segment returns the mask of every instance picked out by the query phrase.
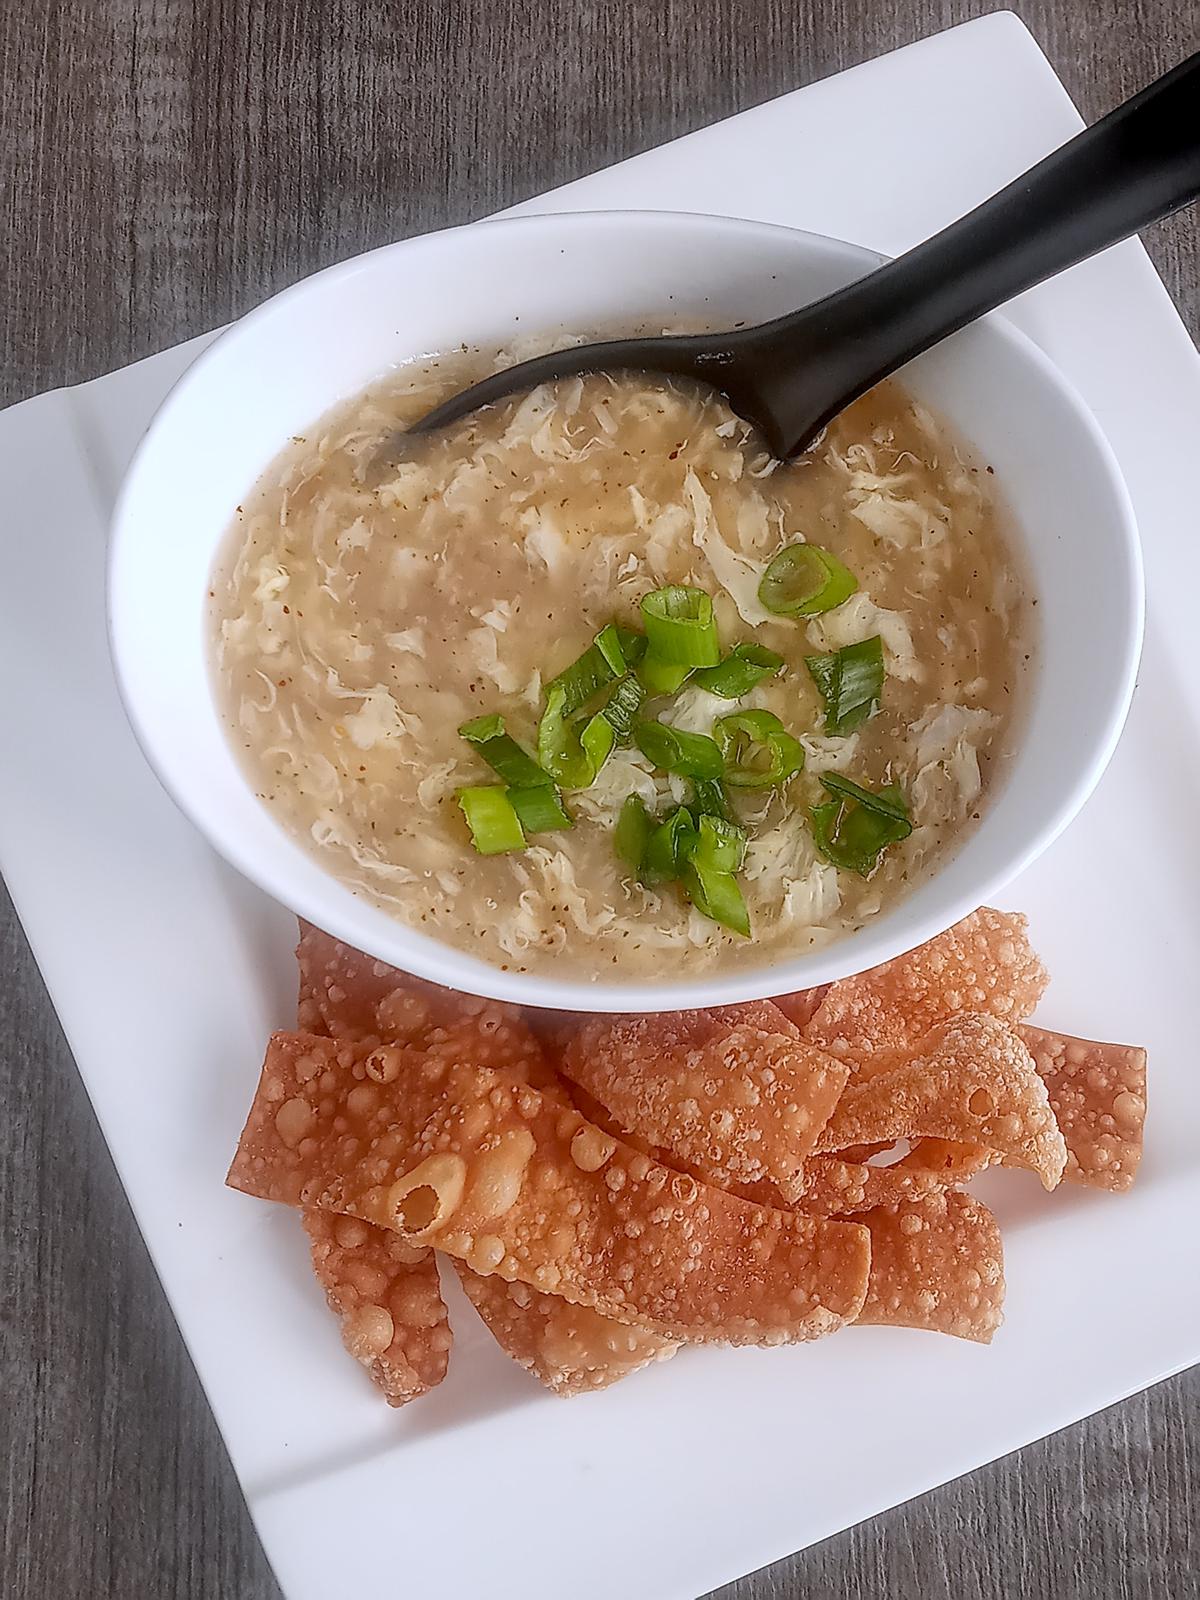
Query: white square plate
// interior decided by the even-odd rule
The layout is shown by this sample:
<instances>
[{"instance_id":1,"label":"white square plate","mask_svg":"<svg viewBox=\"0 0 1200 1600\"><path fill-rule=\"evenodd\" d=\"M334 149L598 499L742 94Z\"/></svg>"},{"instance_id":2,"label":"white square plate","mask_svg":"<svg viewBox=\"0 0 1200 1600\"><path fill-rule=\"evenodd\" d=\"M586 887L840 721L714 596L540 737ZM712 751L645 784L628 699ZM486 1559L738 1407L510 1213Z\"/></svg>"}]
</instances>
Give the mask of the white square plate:
<instances>
[{"instance_id":1,"label":"white square plate","mask_svg":"<svg viewBox=\"0 0 1200 1600\"><path fill-rule=\"evenodd\" d=\"M291 919L216 860L159 790L127 731L110 674L102 613L105 527L119 476L155 405L204 343L201 339L78 389L40 396L0 416L0 469L9 495L0 612L0 670L10 686L0 817L0 862L273 1564L292 1600L364 1591L529 1600L684 1600L1005 1453L1200 1358L1199 1087L1188 1009L1200 958L1195 797L1200 791L1200 701L1189 651L1199 576L1191 509L1200 413L1200 363L1140 245L1131 242L1023 297L1012 316L1055 358L1089 400L1121 459L1145 537L1149 611L1141 687L1121 750L1082 818L1006 899L1026 911L1055 980L1042 1012L1051 1025L1151 1047L1151 1120L1143 1175L1131 1196L1043 1195L1016 1175L1000 1196L1009 1267L1008 1323L989 1350L904 1331L858 1329L826 1344L766 1352L701 1350L568 1406L547 1396L501 1355L459 1299L452 1375L441 1389L399 1415L386 1410L346 1357L310 1276L296 1219L221 1187L271 1025L287 1024L294 1004ZM524 209L640 207L717 211L804 227L895 253L961 213L1078 129L1079 119L1039 51L1014 17L990 17L781 99L529 203Z\"/></svg>"}]
</instances>

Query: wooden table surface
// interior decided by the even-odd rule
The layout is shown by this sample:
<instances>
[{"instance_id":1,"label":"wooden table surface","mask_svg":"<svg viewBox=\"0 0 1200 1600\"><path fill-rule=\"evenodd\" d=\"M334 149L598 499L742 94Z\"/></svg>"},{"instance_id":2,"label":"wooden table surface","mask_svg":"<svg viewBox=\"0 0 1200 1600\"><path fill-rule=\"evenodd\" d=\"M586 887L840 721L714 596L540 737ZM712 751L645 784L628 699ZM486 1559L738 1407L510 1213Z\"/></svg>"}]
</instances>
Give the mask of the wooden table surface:
<instances>
[{"instance_id":1,"label":"wooden table surface","mask_svg":"<svg viewBox=\"0 0 1200 1600\"><path fill-rule=\"evenodd\" d=\"M213 0L195 7L163 0L10 0L0 6L0 279L4 293L0 404L96 375L225 321L310 270L387 240L475 217L991 8L968 0L300 0ZM0 898L0 1518L0 1593L5 1599L266 1600L279 1594L11 907ZM1200 1368L1005 1460L721 1591L723 1600L887 1596L891 1599L1178 1600L1199 1594ZM1028 0L1017 4L1085 115L1093 118L1200 45L1196 0ZM1195 214L1159 226L1147 242L1194 335L1200 323L1200 252Z\"/></svg>"}]
</instances>

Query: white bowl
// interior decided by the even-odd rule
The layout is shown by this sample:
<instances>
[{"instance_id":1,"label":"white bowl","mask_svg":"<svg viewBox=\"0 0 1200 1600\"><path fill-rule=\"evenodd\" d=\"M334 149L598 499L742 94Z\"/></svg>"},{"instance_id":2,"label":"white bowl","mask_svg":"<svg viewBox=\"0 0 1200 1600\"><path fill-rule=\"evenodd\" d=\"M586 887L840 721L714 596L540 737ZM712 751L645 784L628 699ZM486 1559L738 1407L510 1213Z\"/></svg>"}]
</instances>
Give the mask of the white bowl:
<instances>
[{"instance_id":1,"label":"white bowl","mask_svg":"<svg viewBox=\"0 0 1200 1600\"><path fill-rule=\"evenodd\" d=\"M506 972L413 930L350 892L285 832L255 797L229 746L210 682L206 595L213 561L236 507L286 440L399 362L464 343L495 346L524 331L581 331L643 320L758 321L790 310L870 271L880 258L849 244L778 227L686 214L615 212L500 220L399 242L327 270L276 296L230 329L201 356L164 402L130 467L115 513L109 568L109 631L118 680L137 738L168 791L221 854L276 899L352 945L433 981L492 997L560 1008L647 1011L742 1001L826 982L875 965L938 933L986 900L1044 850L1084 803L1115 747L1130 699L1141 641L1143 582L1134 516L1116 461L1089 410L1039 349L1000 318L988 317L906 368L903 381L918 397L949 418L989 461L1026 540L1025 563L1039 603L1037 654L1020 746L978 826L951 858L897 905L826 949L748 970L667 982L580 981Z\"/></svg>"}]
</instances>

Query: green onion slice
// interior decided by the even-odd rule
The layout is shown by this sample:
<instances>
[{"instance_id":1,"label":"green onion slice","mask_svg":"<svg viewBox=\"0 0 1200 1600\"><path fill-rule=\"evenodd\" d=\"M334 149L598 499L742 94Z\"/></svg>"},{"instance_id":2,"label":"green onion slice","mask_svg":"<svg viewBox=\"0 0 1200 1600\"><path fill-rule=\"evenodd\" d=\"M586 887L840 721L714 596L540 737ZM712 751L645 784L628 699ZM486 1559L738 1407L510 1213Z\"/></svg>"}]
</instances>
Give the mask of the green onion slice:
<instances>
[{"instance_id":1,"label":"green onion slice","mask_svg":"<svg viewBox=\"0 0 1200 1600\"><path fill-rule=\"evenodd\" d=\"M557 680L548 690L546 706L538 728L537 751L540 765L560 787L571 789L586 788L593 780L595 773L591 760L581 745L579 725L567 721L570 687Z\"/></svg>"},{"instance_id":2,"label":"green onion slice","mask_svg":"<svg viewBox=\"0 0 1200 1600\"><path fill-rule=\"evenodd\" d=\"M734 873L714 869L694 860L685 869L683 876L684 887L693 904L705 916L747 938L751 935L749 913Z\"/></svg>"},{"instance_id":3,"label":"green onion slice","mask_svg":"<svg viewBox=\"0 0 1200 1600\"><path fill-rule=\"evenodd\" d=\"M614 687L601 713L612 727L617 743L628 744L636 715L645 697L645 689L637 677L630 675L621 679Z\"/></svg>"},{"instance_id":4,"label":"green onion slice","mask_svg":"<svg viewBox=\"0 0 1200 1600\"><path fill-rule=\"evenodd\" d=\"M656 721L640 719L633 727L633 742L653 764L663 770L695 778L715 780L722 776L723 763L721 750L713 739L705 735L690 733Z\"/></svg>"},{"instance_id":5,"label":"green onion slice","mask_svg":"<svg viewBox=\"0 0 1200 1600\"><path fill-rule=\"evenodd\" d=\"M718 666L695 671L692 680L694 684L712 694L728 699L739 699L766 678L775 675L784 666L783 657L763 646L752 643L743 643L736 646Z\"/></svg>"},{"instance_id":6,"label":"green onion slice","mask_svg":"<svg viewBox=\"0 0 1200 1600\"><path fill-rule=\"evenodd\" d=\"M647 693L653 695L663 695L676 693L691 675L694 669L688 666L661 661L652 650L647 650L638 668L638 675Z\"/></svg>"},{"instance_id":7,"label":"green onion slice","mask_svg":"<svg viewBox=\"0 0 1200 1600\"><path fill-rule=\"evenodd\" d=\"M521 822L509 794L502 785L465 787L458 791L457 799L466 819L475 849L481 854L490 855L524 848L526 841Z\"/></svg>"},{"instance_id":8,"label":"green onion slice","mask_svg":"<svg viewBox=\"0 0 1200 1600\"><path fill-rule=\"evenodd\" d=\"M558 689L563 693L563 716L570 716L600 689L623 677L641 658L646 646L645 636L610 623L600 631L592 645L544 687L548 698Z\"/></svg>"},{"instance_id":9,"label":"green onion slice","mask_svg":"<svg viewBox=\"0 0 1200 1600\"><path fill-rule=\"evenodd\" d=\"M729 807L722 783L716 780L704 779L694 779L693 784L693 794L688 808L697 819L706 814L723 820L729 820Z\"/></svg>"},{"instance_id":10,"label":"green onion slice","mask_svg":"<svg viewBox=\"0 0 1200 1600\"><path fill-rule=\"evenodd\" d=\"M628 743L636 714L645 696L645 691L636 678L628 675L617 683L602 709L585 721L579 734L579 744L590 767L588 783L592 782L618 743Z\"/></svg>"},{"instance_id":11,"label":"green onion slice","mask_svg":"<svg viewBox=\"0 0 1200 1600\"><path fill-rule=\"evenodd\" d=\"M824 730L827 735L845 735L857 728L878 710L885 677L882 643L878 635L828 654L805 657L805 663L825 702L826 712Z\"/></svg>"},{"instance_id":12,"label":"green onion slice","mask_svg":"<svg viewBox=\"0 0 1200 1600\"><path fill-rule=\"evenodd\" d=\"M684 807L677 807L665 820L654 827L646 843L642 861L641 873L644 883L653 884L680 878L690 859L697 839L697 831L690 815Z\"/></svg>"},{"instance_id":13,"label":"green onion slice","mask_svg":"<svg viewBox=\"0 0 1200 1600\"><path fill-rule=\"evenodd\" d=\"M623 803L614 834L614 846L617 854L636 874L641 872L648 842L656 827L655 821L648 812L642 799L637 794L630 794Z\"/></svg>"},{"instance_id":14,"label":"green onion slice","mask_svg":"<svg viewBox=\"0 0 1200 1600\"><path fill-rule=\"evenodd\" d=\"M908 837L912 830L907 807L902 791L895 785L889 785L877 792L867 790L838 774L831 772L821 774L821 783L833 799L811 809L813 835L818 851L835 866L867 877L877 867L882 851L889 845Z\"/></svg>"},{"instance_id":15,"label":"green onion slice","mask_svg":"<svg viewBox=\"0 0 1200 1600\"><path fill-rule=\"evenodd\" d=\"M653 591L642 598L641 607L648 644L647 655L660 663L693 668L716 666L721 658L711 597L701 589L672 585Z\"/></svg>"},{"instance_id":16,"label":"green onion slice","mask_svg":"<svg viewBox=\"0 0 1200 1600\"><path fill-rule=\"evenodd\" d=\"M578 736L580 745L589 767L588 785L592 782L610 755L616 743L616 732L602 710L586 720Z\"/></svg>"},{"instance_id":17,"label":"green onion slice","mask_svg":"<svg viewBox=\"0 0 1200 1600\"><path fill-rule=\"evenodd\" d=\"M524 788L513 787L508 790L508 797L523 829L526 834L569 828L573 826L572 818L565 809L560 793L551 785L544 783L534 787Z\"/></svg>"},{"instance_id":18,"label":"green onion slice","mask_svg":"<svg viewBox=\"0 0 1200 1600\"><path fill-rule=\"evenodd\" d=\"M740 870L743 864L747 842L745 831L737 825L704 813L698 820L697 839L691 858L694 864L711 870L734 873Z\"/></svg>"},{"instance_id":19,"label":"green onion slice","mask_svg":"<svg viewBox=\"0 0 1200 1600\"><path fill-rule=\"evenodd\" d=\"M457 731L470 743L505 782L512 787L527 788L551 784L553 780L513 738L507 734L503 717L499 715L480 716L463 724Z\"/></svg>"},{"instance_id":20,"label":"green onion slice","mask_svg":"<svg viewBox=\"0 0 1200 1600\"><path fill-rule=\"evenodd\" d=\"M760 710L733 713L717 720L714 726L714 734L725 764L725 783L736 788L763 788L781 784L801 770L804 762L804 749L773 713Z\"/></svg>"},{"instance_id":21,"label":"green onion slice","mask_svg":"<svg viewBox=\"0 0 1200 1600\"><path fill-rule=\"evenodd\" d=\"M785 547L769 563L760 581L757 596L765 609L779 616L809 616L826 612L843 603L857 590L857 579L830 552L816 545L800 542Z\"/></svg>"}]
</instances>

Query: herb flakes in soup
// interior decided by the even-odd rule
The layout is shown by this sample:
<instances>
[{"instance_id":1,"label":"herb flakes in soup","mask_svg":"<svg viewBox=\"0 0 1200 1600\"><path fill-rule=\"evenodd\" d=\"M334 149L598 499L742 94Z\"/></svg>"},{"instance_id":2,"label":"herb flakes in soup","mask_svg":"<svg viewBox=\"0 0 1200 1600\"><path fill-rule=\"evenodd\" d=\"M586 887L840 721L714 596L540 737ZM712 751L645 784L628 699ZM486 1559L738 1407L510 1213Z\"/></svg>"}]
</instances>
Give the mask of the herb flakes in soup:
<instances>
[{"instance_id":1,"label":"herb flakes in soup","mask_svg":"<svg viewBox=\"0 0 1200 1600\"><path fill-rule=\"evenodd\" d=\"M600 375L549 385L489 408L438 434L395 441L407 423L502 360L463 355L403 369L332 414L280 457L239 512L213 587L215 668L230 736L262 801L340 879L405 922L513 971L671 976L797 955L859 926L936 868L974 824L1013 740L1026 659L1026 611L992 481L946 428L890 381L854 404L798 459L780 464L715 392L657 377Z\"/></svg>"}]
</instances>

